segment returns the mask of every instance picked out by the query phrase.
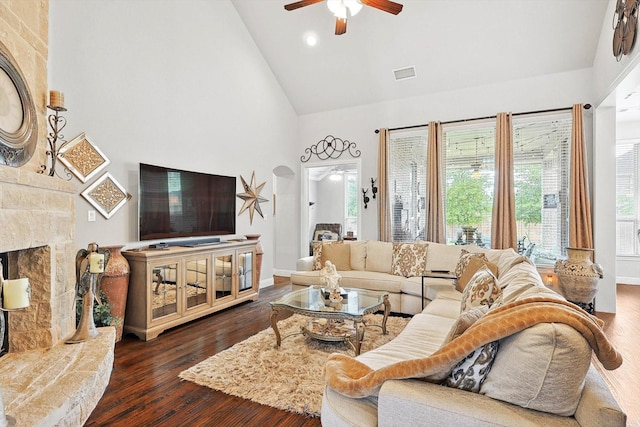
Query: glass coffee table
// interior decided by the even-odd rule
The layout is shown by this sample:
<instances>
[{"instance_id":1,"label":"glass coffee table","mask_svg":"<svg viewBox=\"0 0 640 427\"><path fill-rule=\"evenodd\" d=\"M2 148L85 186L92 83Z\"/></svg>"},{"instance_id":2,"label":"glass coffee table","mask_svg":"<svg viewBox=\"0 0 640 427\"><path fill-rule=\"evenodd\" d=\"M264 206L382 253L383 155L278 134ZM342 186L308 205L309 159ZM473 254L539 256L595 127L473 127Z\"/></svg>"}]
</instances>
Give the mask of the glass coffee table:
<instances>
[{"instance_id":1,"label":"glass coffee table","mask_svg":"<svg viewBox=\"0 0 640 427\"><path fill-rule=\"evenodd\" d=\"M325 298L323 290L319 287L311 286L311 287L294 291L275 301L270 302L272 311L270 316L271 324L276 336L276 346L280 346L283 338L277 326L278 316L281 312L297 313L312 318L307 325L302 326L302 333L312 338L324 341L342 341L347 342L353 346L356 355L360 354L361 341L364 337L364 326L377 326L382 328L383 334L387 334L386 324L390 311L389 292L344 288L343 299L340 303L334 303ZM380 310L384 309L382 325L366 325L363 320L364 315ZM353 321L353 327L345 326L345 321Z\"/></svg>"}]
</instances>

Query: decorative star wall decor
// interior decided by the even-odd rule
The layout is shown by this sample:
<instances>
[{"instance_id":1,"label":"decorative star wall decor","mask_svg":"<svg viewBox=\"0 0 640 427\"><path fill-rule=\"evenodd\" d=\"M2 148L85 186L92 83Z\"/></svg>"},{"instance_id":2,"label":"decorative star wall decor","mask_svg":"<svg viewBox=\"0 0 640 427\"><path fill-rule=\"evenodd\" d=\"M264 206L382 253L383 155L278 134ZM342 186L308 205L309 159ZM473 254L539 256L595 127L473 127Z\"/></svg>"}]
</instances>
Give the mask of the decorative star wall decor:
<instances>
[{"instance_id":1,"label":"decorative star wall decor","mask_svg":"<svg viewBox=\"0 0 640 427\"><path fill-rule=\"evenodd\" d=\"M240 178L245 192L237 194L237 197L241 198L244 202L238 214L239 217L245 210L249 210L250 220L250 224L252 224L254 213L255 210L260 216L264 218L264 216L259 203L268 201L269 200L259 195L266 183L266 181L256 187L255 178L255 171L253 171L250 183L250 186L241 175Z\"/></svg>"}]
</instances>

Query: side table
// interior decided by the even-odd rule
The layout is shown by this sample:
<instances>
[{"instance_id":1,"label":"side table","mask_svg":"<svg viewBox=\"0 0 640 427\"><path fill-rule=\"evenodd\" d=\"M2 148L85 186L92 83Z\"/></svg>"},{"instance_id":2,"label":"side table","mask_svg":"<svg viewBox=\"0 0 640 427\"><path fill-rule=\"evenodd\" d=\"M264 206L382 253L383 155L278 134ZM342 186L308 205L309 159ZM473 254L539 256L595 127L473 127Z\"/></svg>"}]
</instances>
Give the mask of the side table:
<instances>
[{"instance_id":1,"label":"side table","mask_svg":"<svg viewBox=\"0 0 640 427\"><path fill-rule=\"evenodd\" d=\"M453 279L457 279L457 276L453 273L449 271L439 270L428 270L423 273L421 277L421 297L422 309L424 309L424 278L434 278Z\"/></svg>"}]
</instances>

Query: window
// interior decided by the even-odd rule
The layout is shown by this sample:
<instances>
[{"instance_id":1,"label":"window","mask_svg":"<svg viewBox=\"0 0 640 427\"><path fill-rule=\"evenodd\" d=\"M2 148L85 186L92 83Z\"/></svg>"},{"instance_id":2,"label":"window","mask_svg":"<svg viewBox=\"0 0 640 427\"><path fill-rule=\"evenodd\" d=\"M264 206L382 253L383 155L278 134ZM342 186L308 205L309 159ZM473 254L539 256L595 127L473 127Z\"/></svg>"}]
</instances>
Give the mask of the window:
<instances>
[{"instance_id":1,"label":"window","mask_svg":"<svg viewBox=\"0 0 640 427\"><path fill-rule=\"evenodd\" d=\"M568 244L569 184L569 155L572 125L570 112L518 116L513 118L514 188L519 252L526 254L538 264L553 264L564 252ZM446 241L450 244L474 244L490 247L495 165L495 119L443 125L443 191L446 227ZM419 131L395 131L390 134L389 180L393 241L424 239L426 180L426 159L428 132L426 128Z\"/></svg>"},{"instance_id":2,"label":"window","mask_svg":"<svg viewBox=\"0 0 640 427\"><path fill-rule=\"evenodd\" d=\"M480 121L473 124L443 126L443 150L445 170L444 202L446 229L445 235L447 242L458 244L474 244L490 247L491 225L491 214L493 202L495 144L495 122Z\"/></svg>"},{"instance_id":3,"label":"window","mask_svg":"<svg viewBox=\"0 0 640 427\"><path fill-rule=\"evenodd\" d=\"M519 250L530 257L538 264L554 264L557 258L564 255L568 245L569 189L570 148L572 125L571 113L514 117L513 122L515 207L516 211L516 222Z\"/></svg>"},{"instance_id":4,"label":"window","mask_svg":"<svg viewBox=\"0 0 640 427\"><path fill-rule=\"evenodd\" d=\"M425 236L426 180L426 150L428 135L426 128L419 131L405 132L394 132L390 134L389 149L389 198L391 206L391 216L392 240L398 242L420 240L424 240Z\"/></svg>"},{"instance_id":5,"label":"window","mask_svg":"<svg viewBox=\"0 0 640 427\"><path fill-rule=\"evenodd\" d=\"M618 141L616 146L616 255L639 255L640 225L640 177L638 171L640 167L640 140Z\"/></svg>"}]
</instances>

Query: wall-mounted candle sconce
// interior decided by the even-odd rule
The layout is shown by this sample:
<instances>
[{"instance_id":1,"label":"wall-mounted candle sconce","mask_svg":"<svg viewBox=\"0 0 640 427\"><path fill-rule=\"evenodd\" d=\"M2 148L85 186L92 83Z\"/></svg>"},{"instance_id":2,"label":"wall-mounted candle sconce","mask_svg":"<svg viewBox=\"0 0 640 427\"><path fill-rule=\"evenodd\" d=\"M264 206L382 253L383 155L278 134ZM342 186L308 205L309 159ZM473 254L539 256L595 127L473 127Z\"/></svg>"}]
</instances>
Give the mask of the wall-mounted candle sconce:
<instances>
[{"instance_id":1,"label":"wall-mounted candle sconce","mask_svg":"<svg viewBox=\"0 0 640 427\"><path fill-rule=\"evenodd\" d=\"M366 209L368 204L370 200L371 199L367 196L368 190L369 189L366 189L362 188L363 198L364 208Z\"/></svg>"},{"instance_id":2,"label":"wall-mounted candle sconce","mask_svg":"<svg viewBox=\"0 0 640 427\"><path fill-rule=\"evenodd\" d=\"M377 191L378 193L378 188L375 184L377 180L372 177L371 180L372 194L372 198L375 199L376 197Z\"/></svg>"}]
</instances>

